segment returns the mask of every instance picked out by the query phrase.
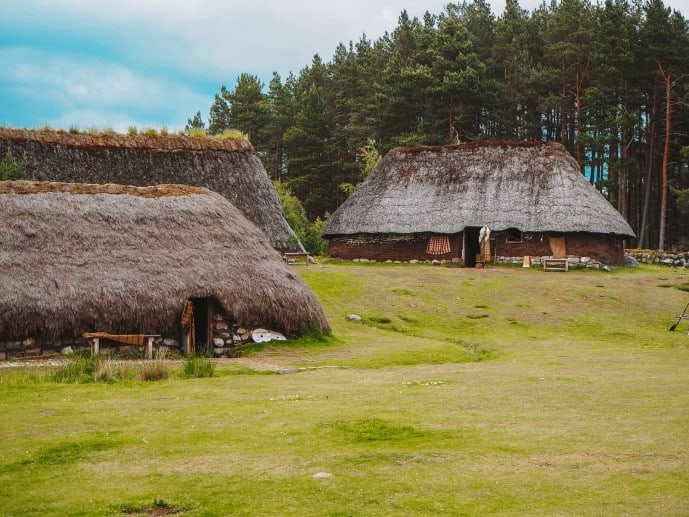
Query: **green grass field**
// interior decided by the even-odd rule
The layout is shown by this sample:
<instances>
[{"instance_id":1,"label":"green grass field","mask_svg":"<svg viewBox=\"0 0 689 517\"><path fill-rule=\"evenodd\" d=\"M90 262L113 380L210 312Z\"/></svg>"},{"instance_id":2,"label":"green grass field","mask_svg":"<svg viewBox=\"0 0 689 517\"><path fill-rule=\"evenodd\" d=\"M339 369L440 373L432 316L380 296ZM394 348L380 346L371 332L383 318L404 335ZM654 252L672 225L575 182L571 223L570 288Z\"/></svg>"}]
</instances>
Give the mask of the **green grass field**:
<instances>
[{"instance_id":1,"label":"green grass field","mask_svg":"<svg viewBox=\"0 0 689 517\"><path fill-rule=\"evenodd\" d=\"M45 368L0 368L0 515L165 515L179 509L181 515L662 515L689 515L689 338L685 322L674 332L667 331L689 299L689 271L647 267L600 272L547 273L519 268L465 269L419 265L327 264L295 267L321 299L333 329L332 337L249 347L243 359L221 362L212 378L184 378L177 363L169 380L76 384L52 382ZM261 366L293 372L283 375L254 371ZM359 314L361 322L348 321L348 314Z\"/></svg>"}]
</instances>

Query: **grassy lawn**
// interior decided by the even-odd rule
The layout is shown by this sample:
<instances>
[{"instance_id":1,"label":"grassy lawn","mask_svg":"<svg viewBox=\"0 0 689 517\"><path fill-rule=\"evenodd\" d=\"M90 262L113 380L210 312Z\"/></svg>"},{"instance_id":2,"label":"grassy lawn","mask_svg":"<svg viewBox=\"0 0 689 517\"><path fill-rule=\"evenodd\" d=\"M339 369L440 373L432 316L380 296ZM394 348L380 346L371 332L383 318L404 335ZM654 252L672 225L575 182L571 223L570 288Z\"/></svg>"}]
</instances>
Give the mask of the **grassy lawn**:
<instances>
[{"instance_id":1,"label":"grassy lawn","mask_svg":"<svg viewBox=\"0 0 689 517\"><path fill-rule=\"evenodd\" d=\"M164 514L177 508L189 515L689 515L689 338L685 322L674 333L667 330L689 299L689 271L647 267L599 272L546 273L518 268L466 269L422 265L326 264L295 268L320 297L333 328L333 337L249 348L244 359L219 363L214 378L187 379L175 374L166 381L71 384L51 382L45 369L0 368L0 515L83 515ZM266 375L245 366L263 363L296 373ZM348 314L359 314L361 321L348 321Z\"/></svg>"}]
</instances>

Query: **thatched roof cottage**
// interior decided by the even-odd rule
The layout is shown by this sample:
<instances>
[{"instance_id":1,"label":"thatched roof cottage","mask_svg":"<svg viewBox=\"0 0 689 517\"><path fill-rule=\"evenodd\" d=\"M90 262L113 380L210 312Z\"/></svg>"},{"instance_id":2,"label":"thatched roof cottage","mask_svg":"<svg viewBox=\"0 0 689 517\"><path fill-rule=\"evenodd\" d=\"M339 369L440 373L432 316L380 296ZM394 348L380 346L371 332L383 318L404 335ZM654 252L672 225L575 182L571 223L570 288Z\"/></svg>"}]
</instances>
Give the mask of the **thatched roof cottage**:
<instances>
[{"instance_id":1,"label":"thatched roof cottage","mask_svg":"<svg viewBox=\"0 0 689 517\"><path fill-rule=\"evenodd\" d=\"M0 358L53 354L66 345L84 345L83 333L102 332L117 335L160 335L159 341L184 352L197 351L225 355L254 328L261 327L294 336L309 327L329 331L321 306L312 291L284 262L279 253L268 244L264 234L222 196L199 187L168 185L144 187L13 181L0 184ZM188 308L186 329L181 324L185 304Z\"/></svg>"},{"instance_id":2,"label":"thatched roof cottage","mask_svg":"<svg viewBox=\"0 0 689 517\"><path fill-rule=\"evenodd\" d=\"M279 199L266 171L249 141L241 139L202 138L176 135L152 136L144 134L124 135L106 132L98 134L74 134L62 131L44 131L4 128L0 128L0 158L9 151L16 157L27 155L27 179L83 183L111 183L142 186L162 184L184 184L204 187L221 194L229 200L252 222L266 234L272 246L279 250L286 251L294 249L296 241L284 217Z\"/></svg>"},{"instance_id":3,"label":"thatched roof cottage","mask_svg":"<svg viewBox=\"0 0 689 517\"><path fill-rule=\"evenodd\" d=\"M329 241L329 256L347 259L405 260L454 259L461 257L465 265L474 266L479 249L479 232L485 225L491 230L492 254L507 256L568 256L589 257L608 264L622 264L624 257L623 240L635 237L631 227L606 199L582 176L576 162L561 144L549 142L480 142L438 147L397 148L390 151L355 193L335 211L325 226L323 234Z\"/></svg>"}]
</instances>

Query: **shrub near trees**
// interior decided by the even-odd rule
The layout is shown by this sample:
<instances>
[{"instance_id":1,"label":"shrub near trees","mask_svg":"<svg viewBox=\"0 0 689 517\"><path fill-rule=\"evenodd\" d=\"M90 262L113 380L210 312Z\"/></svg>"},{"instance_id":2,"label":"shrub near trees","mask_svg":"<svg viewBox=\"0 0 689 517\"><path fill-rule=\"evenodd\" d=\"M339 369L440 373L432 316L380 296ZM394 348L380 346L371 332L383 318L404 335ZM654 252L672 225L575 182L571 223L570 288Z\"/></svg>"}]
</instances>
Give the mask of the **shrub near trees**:
<instances>
[{"instance_id":1,"label":"shrub near trees","mask_svg":"<svg viewBox=\"0 0 689 517\"><path fill-rule=\"evenodd\" d=\"M439 14L426 13L420 20L402 11L396 28L373 42L363 35L357 43L339 44L327 63L318 56L296 76L291 74L284 80L275 73L267 86L256 75L241 74L232 92L223 86L211 106L207 131L218 134L231 127L247 133L273 179L284 183L301 202L310 221L333 211L351 193L340 185L356 185L366 164L362 151L371 138L380 154L400 145L434 145L485 139L552 140L562 142L577 160L583 173L619 209L637 233L639 246L663 248L689 242L689 218L683 208L689 195L689 156L681 151L689 146L689 28L683 16L658 0L643 3L608 0L595 5L588 0L565 0L543 4L531 13L521 8L517 0L507 0L503 13L497 17L484 0L450 4ZM203 125L199 112L190 122Z\"/></svg>"},{"instance_id":2,"label":"shrub near trees","mask_svg":"<svg viewBox=\"0 0 689 517\"><path fill-rule=\"evenodd\" d=\"M309 222L305 211L300 201L289 189L284 183L276 182L274 184L283 208L284 215L290 227L295 233L294 238L300 242L309 253L316 255L323 255L327 248L327 243L320 235L324 222L319 216L313 223Z\"/></svg>"}]
</instances>

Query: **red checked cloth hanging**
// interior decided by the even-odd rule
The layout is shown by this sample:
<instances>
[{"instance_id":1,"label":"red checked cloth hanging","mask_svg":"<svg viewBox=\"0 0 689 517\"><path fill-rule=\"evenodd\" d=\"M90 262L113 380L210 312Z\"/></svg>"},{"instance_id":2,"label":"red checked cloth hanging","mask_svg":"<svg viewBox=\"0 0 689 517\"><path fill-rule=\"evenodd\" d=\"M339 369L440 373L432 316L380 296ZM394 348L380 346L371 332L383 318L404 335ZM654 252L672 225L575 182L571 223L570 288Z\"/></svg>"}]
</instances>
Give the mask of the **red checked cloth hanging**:
<instances>
[{"instance_id":1,"label":"red checked cloth hanging","mask_svg":"<svg viewBox=\"0 0 689 517\"><path fill-rule=\"evenodd\" d=\"M449 236L445 235L432 235L429 239L428 245L427 246L426 253L432 255L440 255L447 254L451 252Z\"/></svg>"}]
</instances>

